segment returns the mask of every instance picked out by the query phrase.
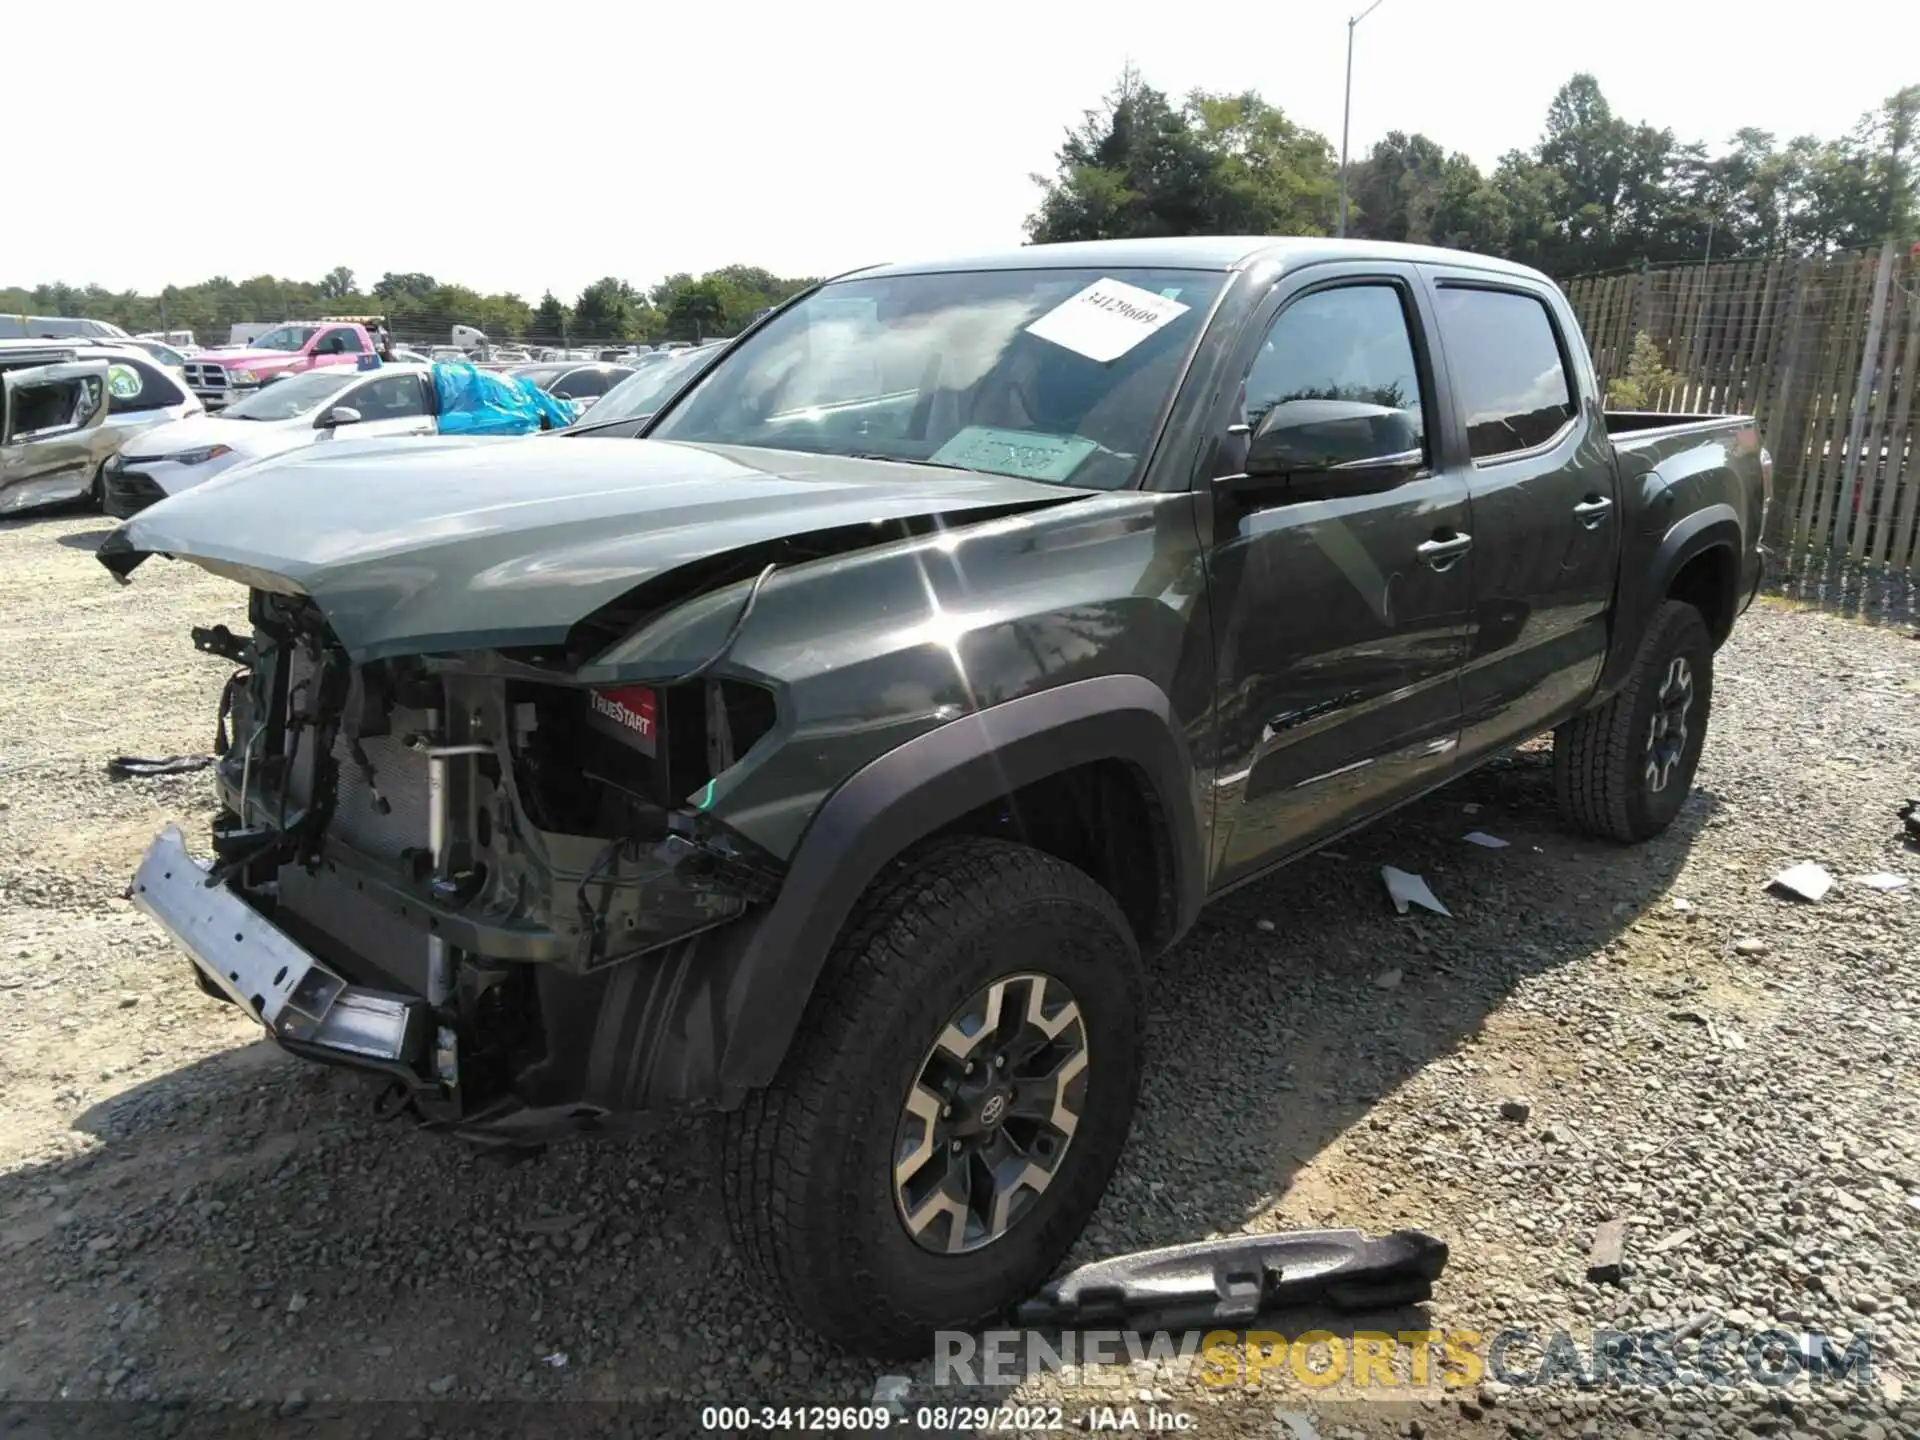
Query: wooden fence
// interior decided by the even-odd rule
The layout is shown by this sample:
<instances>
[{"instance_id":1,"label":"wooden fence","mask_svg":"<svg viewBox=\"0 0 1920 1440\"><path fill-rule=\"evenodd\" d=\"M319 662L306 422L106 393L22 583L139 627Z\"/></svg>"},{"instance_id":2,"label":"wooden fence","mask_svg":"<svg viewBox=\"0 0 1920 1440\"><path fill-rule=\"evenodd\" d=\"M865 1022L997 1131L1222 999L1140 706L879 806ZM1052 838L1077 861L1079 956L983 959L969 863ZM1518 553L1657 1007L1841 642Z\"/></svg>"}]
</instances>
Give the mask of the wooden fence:
<instances>
[{"instance_id":1,"label":"wooden fence","mask_svg":"<svg viewBox=\"0 0 1920 1440\"><path fill-rule=\"evenodd\" d=\"M1648 333L1676 380L1654 395L1651 408L1675 411L1713 410L1754 414L1775 460L1775 499L1767 540L1779 550L1907 571L1920 569L1920 302L1920 261L1889 246L1819 259L1740 260L1564 282L1563 287L1579 316L1603 384L1625 375L1637 334Z\"/></svg>"}]
</instances>

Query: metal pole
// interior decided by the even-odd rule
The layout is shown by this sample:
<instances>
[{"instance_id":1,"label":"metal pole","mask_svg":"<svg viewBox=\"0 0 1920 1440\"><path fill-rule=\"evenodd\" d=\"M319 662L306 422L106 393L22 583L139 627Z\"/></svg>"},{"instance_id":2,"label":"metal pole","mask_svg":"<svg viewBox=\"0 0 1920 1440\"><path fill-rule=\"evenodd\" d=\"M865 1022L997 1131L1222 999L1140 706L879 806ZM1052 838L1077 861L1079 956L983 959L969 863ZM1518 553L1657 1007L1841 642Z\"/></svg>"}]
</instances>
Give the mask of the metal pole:
<instances>
[{"instance_id":1,"label":"metal pole","mask_svg":"<svg viewBox=\"0 0 1920 1440\"><path fill-rule=\"evenodd\" d=\"M1347 52L1339 178L1339 196L1338 237L1345 238L1348 226L1348 166L1354 33L1358 23L1378 7L1382 0L1374 0L1374 4L1348 20L1349 30Z\"/></svg>"}]
</instances>

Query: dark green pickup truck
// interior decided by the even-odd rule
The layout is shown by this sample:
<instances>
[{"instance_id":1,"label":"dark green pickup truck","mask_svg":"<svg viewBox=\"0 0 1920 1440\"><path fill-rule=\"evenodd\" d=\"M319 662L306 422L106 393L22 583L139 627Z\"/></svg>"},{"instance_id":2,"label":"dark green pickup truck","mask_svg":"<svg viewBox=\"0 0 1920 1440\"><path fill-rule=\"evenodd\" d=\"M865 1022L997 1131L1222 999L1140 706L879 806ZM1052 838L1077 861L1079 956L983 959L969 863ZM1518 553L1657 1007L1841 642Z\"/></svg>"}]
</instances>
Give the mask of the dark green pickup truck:
<instances>
[{"instance_id":1,"label":"dark green pickup truck","mask_svg":"<svg viewBox=\"0 0 1920 1440\"><path fill-rule=\"evenodd\" d=\"M133 897L189 950L202 988L249 1008L290 1051L379 1073L426 1124L510 1144L686 1107L724 1111L726 1204L744 1253L804 1320L851 1348L896 1354L993 1315L1044 1280L1095 1207L1128 1132L1141 1068L1148 959L1180 939L1204 903L1550 729L1566 815L1586 831L1633 842L1666 827L1686 798L1707 729L1715 652L1758 587L1771 464L1747 418L1606 414L1574 315L1539 273L1466 253L1320 240L1202 238L1048 247L842 276L764 317L632 439L343 443L302 452L160 503L111 535L99 558L121 577L154 553L190 561L251 588L252 635L196 630L196 644L236 666L221 711L220 816L201 861L170 828L140 866Z\"/></svg>"}]
</instances>

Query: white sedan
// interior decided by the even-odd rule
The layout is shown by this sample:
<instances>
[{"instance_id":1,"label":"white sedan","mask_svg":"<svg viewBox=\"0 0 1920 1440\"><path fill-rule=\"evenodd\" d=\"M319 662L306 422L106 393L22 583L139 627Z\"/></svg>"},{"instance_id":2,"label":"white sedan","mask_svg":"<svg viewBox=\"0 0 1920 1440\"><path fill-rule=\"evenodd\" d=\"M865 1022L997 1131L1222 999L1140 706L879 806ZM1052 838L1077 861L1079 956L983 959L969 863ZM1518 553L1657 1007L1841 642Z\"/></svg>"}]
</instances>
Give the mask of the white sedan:
<instances>
[{"instance_id":1,"label":"white sedan","mask_svg":"<svg viewBox=\"0 0 1920 1440\"><path fill-rule=\"evenodd\" d=\"M154 503L238 467L339 436L367 437L424 436L438 433L436 391L430 367L423 365L385 365L374 371L315 370L278 380L213 415L184 419L148 430L131 440L103 471L103 505L108 514L123 520Z\"/></svg>"}]
</instances>

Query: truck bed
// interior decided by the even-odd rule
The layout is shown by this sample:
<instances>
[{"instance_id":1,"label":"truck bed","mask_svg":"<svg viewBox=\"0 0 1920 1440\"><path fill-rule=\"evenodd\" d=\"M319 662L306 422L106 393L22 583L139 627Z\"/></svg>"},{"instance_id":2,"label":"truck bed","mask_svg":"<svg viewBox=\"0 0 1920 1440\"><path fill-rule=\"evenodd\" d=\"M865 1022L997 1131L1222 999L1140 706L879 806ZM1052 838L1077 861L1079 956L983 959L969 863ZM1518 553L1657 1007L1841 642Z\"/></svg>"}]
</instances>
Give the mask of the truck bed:
<instances>
[{"instance_id":1,"label":"truck bed","mask_svg":"<svg viewBox=\"0 0 1920 1440\"><path fill-rule=\"evenodd\" d=\"M1627 448L1656 437L1691 431L1705 432L1722 427L1751 427L1755 422L1751 416L1731 414L1632 411L1610 409L1603 412L1607 434Z\"/></svg>"}]
</instances>

